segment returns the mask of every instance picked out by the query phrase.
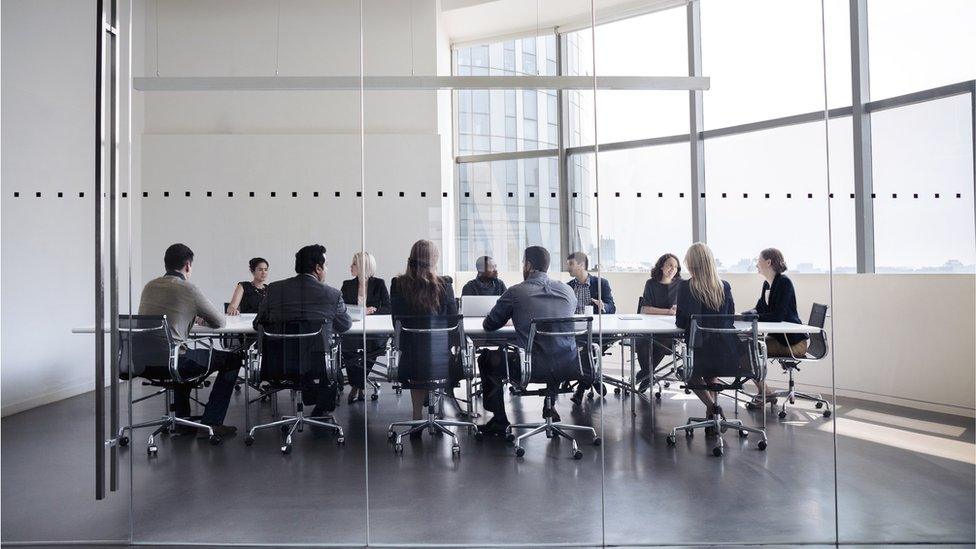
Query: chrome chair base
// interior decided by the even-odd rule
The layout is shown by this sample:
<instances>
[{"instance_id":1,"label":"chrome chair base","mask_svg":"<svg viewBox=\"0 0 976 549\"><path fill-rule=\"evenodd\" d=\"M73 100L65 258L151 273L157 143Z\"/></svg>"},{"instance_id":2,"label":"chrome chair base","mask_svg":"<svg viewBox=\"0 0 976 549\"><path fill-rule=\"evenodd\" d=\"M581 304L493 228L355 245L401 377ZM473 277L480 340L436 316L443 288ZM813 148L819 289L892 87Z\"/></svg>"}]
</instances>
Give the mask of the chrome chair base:
<instances>
[{"instance_id":1,"label":"chrome chair base","mask_svg":"<svg viewBox=\"0 0 976 549\"><path fill-rule=\"evenodd\" d=\"M171 411L168 415L163 416L159 419L135 424L120 428L117 433L117 442L119 446L127 446L129 443L129 438L124 434L128 430L130 433L136 429L152 427L157 427L149 436L147 442L147 454L150 456L157 456L158 448L154 439L163 432L170 433L178 426L193 427L199 429L206 429L209 434L209 440L211 444L216 445L221 442L221 438L215 434L212 427L208 425L178 417Z\"/></svg>"},{"instance_id":2,"label":"chrome chair base","mask_svg":"<svg viewBox=\"0 0 976 549\"><path fill-rule=\"evenodd\" d=\"M757 445L759 451L763 451L767 448L768 440L764 429L744 426L742 421L736 419L728 420L719 415L713 418L699 418L689 417L685 425L673 428L667 438L667 444L672 447L676 446L677 438L677 431L684 430L686 437L691 438L695 429L705 429L712 428L718 439L717 446L712 448L712 454L717 457L724 453L724 441L721 435L728 427L737 430L740 437L745 437L750 433L760 434L761 438Z\"/></svg>"},{"instance_id":3,"label":"chrome chair base","mask_svg":"<svg viewBox=\"0 0 976 549\"><path fill-rule=\"evenodd\" d=\"M336 441L339 446L343 446L345 442L343 428L335 422L333 416L304 416L303 407L300 391L296 391L295 415L282 416L280 420L258 425L252 427L244 438L245 445L250 446L254 443L254 436L257 431L277 427L285 434L285 440L280 449L283 454L290 454L292 450L292 437L296 431L301 433L305 425L311 425L335 431L337 435Z\"/></svg>"},{"instance_id":4,"label":"chrome chair base","mask_svg":"<svg viewBox=\"0 0 976 549\"><path fill-rule=\"evenodd\" d=\"M797 399L815 402L817 409L823 409L822 414L824 418L829 418L832 413L829 402L820 394L812 394L799 392L794 389L775 390L770 394L775 397L784 399L778 417L782 419L786 418L786 403L795 404Z\"/></svg>"},{"instance_id":5,"label":"chrome chair base","mask_svg":"<svg viewBox=\"0 0 976 549\"><path fill-rule=\"evenodd\" d=\"M554 422L550 417L543 423L522 423L509 425L506 429L506 440L515 444L515 457L523 457L526 451L522 445L523 440L542 433L546 434L547 438L554 438L561 437L571 441L573 449L572 459L581 459L583 455L575 438L569 435L566 431L578 431L589 432L593 437L593 445L598 446L603 442L593 427ZM530 431L516 437L513 432L517 429L530 429Z\"/></svg>"},{"instance_id":6,"label":"chrome chair base","mask_svg":"<svg viewBox=\"0 0 976 549\"><path fill-rule=\"evenodd\" d=\"M449 420L438 419L437 409L442 397L433 391L428 391L427 404L427 419L404 421L391 423L389 427L388 438L394 445L394 452L401 455L403 451L402 437L417 433L421 433L426 429L430 434L441 433L446 434L452 438L452 453L455 457L461 452L456 433L446 427L466 427L477 432L478 426L472 422L467 421ZM395 427L408 427L403 431L396 431Z\"/></svg>"}]
</instances>

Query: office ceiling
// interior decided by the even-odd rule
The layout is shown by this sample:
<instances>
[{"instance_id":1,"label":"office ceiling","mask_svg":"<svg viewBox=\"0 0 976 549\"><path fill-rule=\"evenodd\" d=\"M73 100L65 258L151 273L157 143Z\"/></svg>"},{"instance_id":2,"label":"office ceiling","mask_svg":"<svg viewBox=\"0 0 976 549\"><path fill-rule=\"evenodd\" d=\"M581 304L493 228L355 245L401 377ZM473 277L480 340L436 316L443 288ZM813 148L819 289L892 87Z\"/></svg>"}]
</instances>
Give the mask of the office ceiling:
<instances>
[{"instance_id":1,"label":"office ceiling","mask_svg":"<svg viewBox=\"0 0 976 549\"><path fill-rule=\"evenodd\" d=\"M530 33L539 30L557 27L572 30L588 26L591 16L591 0L441 0L442 21L452 42L461 43L476 41L486 38ZM686 4L688 0L595 0L597 22L611 20Z\"/></svg>"}]
</instances>

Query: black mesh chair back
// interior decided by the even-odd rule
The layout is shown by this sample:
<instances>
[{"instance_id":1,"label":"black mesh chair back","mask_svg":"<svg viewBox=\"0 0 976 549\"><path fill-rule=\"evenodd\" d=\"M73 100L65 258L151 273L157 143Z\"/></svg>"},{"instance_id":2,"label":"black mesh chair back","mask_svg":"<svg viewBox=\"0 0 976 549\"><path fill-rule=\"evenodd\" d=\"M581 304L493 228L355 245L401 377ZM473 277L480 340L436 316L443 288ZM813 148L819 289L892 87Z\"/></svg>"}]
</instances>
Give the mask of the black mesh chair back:
<instances>
[{"instance_id":1,"label":"black mesh chair back","mask_svg":"<svg viewBox=\"0 0 976 549\"><path fill-rule=\"evenodd\" d=\"M824 331L822 329L825 323L828 306L824 304L814 303L812 306L809 318L808 325L820 328L822 330L809 334L810 338L807 351L807 355L817 360L824 358L827 355L828 347Z\"/></svg>"},{"instance_id":2,"label":"black mesh chair back","mask_svg":"<svg viewBox=\"0 0 976 549\"><path fill-rule=\"evenodd\" d=\"M725 385L730 388L738 386L750 379L759 380L764 379L764 366L759 354L758 333L758 318L754 315L692 315L689 332L685 365L686 381L692 377L700 376L707 379L718 377L735 379ZM747 327L735 327L737 321L747 323Z\"/></svg>"},{"instance_id":3,"label":"black mesh chair back","mask_svg":"<svg viewBox=\"0 0 976 549\"><path fill-rule=\"evenodd\" d=\"M643 296L639 296L637 306L636 312L641 315L642 309L644 306L644 300Z\"/></svg>"},{"instance_id":4,"label":"black mesh chair back","mask_svg":"<svg viewBox=\"0 0 976 549\"><path fill-rule=\"evenodd\" d=\"M171 378L177 381L181 381L176 365L178 357L176 344L172 338L166 315L119 315L120 355L119 370L121 379L129 380L139 376L158 378Z\"/></svg>"},{"instance_id":5,"label":"black mesh chair back","mask_svg":"<svg viewBox=\"0 0 976 549\"><path fill-rule=\"evenodd\" d=\"M394 335L392 344L395 361L394 371L390 373L391 377L399 380L404 387L419 389L432 389L452 386L463 377L460 370L462 355L466 345L463 326L463 317L459 315L420 315L416 316L394 316Z\"/></svg>"},{"instance_id":6,"label":"black mesh chair back","mask_svg":"<svg viewBox=\"0 0 976 549\"><path fill-rule=\"evenodd\" d=\"M595 352L592 337L592 317L533 318L525 351L529 359L527 367L523 367L521 384L523 387L529 383L543 383L552 384L577 380L593 380L598 375L595 371L599 361L597 357L600 353L598 348Z\"/></svg>"},{"instance_id":7,"label":"black mesh chair back","mask_svg":"<svg viewBox=\"0 0 976 549\"><path fill-rule=\"evenodd\" d=\"M258 342L261 361L260 372L263 381L273 381L298 383L303 374L311 374L316 377L325 375L331 383L337 379L335 370L336 364L332 355L332 347L328 329L329 325L321 320L305 321L266 322L260 326L258 332Z\"/></svg>"}]
</instances>

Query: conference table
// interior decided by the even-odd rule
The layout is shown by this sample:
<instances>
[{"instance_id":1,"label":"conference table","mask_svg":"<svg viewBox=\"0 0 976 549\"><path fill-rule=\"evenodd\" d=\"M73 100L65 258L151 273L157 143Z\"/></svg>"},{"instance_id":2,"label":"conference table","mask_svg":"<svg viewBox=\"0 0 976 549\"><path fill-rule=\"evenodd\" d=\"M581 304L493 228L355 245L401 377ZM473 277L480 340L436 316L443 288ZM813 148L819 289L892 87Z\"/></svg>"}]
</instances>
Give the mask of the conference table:
<instances>
[{"instance_id":1,"label":"conference table","mask_svg":"<svg viewBox=\"0 0 976 549\"><path fill-rule=\"evenodd\" d=\"M683 330L677 327L674 316L666 315L622 314L593 315L593 337L595 343L600 343L602 334L604 347L622 340L630 340L630 381L613 383L629 392L632 414L636 416L635 353L636 343L639 338L670 337L683 335ZM508 324L495 331L488 331L483 328L484 317L464 317L463 321L464 333L478 346L496 345L515 341L516 335L514 327ZM241 314L232 316L225 316L224 326L219 329L195 324L190 331L190 336L196 338L256 334L253 324L255 314ZM392 315L370 315L365 317L354 317L351 329L342 335L363 335L369 338L388 338L394 334ZM761 337L767 334L811 334L821 332L821 328L807 325L784 322L758 322L757 328ZM91 334L95 332L94 325L73 328L72 333ZM736 322L737 329L746 330L751 329L751 322ZM108 323L104 331L109 332Z\"/></svg>"}]
</instances>

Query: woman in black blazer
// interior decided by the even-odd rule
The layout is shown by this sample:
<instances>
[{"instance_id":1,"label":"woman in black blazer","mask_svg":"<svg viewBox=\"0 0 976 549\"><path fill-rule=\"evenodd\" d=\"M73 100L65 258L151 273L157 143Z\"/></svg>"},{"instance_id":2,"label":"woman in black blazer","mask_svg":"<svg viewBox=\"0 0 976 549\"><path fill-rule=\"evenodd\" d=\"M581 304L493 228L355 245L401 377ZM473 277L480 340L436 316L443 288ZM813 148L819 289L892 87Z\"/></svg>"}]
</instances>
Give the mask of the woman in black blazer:
<instances>
[{"instance_id":1,"label":"woman in black blazer","mask_svg":"<svg viewBox=\"0 0 976 549\"><path fill-rule=\"evenodd\" d=\"M341 288L342 299L347 305L365 306L365 314L390 314L390 297L384 280L375 276L376 265L375 258L367 252L357 252L353 257L350 267L351 279L343 281ZM363 344L363 336L343 336L343 361L351 389L348 399L349 404L364 400L365 379L375 362L375 357L386 347L386 342L373 339L367 340L365 348L366 352L362 354ZM365 354L365 368L362 362Z\"/></svg>"},{"instance_id":2,"label":"woman in black blazer","mask_svg":"<svg viewBox=\"0 0 976 549\"><path fill-rule=\"evenodd\" d=\"M795 290L792 282L784 273L787 269L783 255L777 248L768 248L761 251L757 260L757 272L765 278L760 297L754 309L761 322L786 322L802 324L797 311ZM805 334L768 334L765 339L768 357L803 357L807 352L809 335ZM775 397L768 396L771 391L762 384L756 382L760 394L767 394L766 402L776 403ZM758 405L762 404L761 396L757 395L752 402Z\"/></svg>"},{"instance_id":3,"label":"woman in black blazer","mask_svg":"<svg viewBox=\"0 0 976 549\"><path fill-rule=\"evenodd\" d=\"M390 288L391 314L395 316L444 315L456 315L458 310L451 278L436 275L436 269L439 253L431 240L419 240L412 246L405 273L392 279ZM418 389L410 389L413 408L413 419L417 420L422 419L423 407L426 391ZM420 432L412 434L419 438Z\"/></svg>"}]
</instances>

